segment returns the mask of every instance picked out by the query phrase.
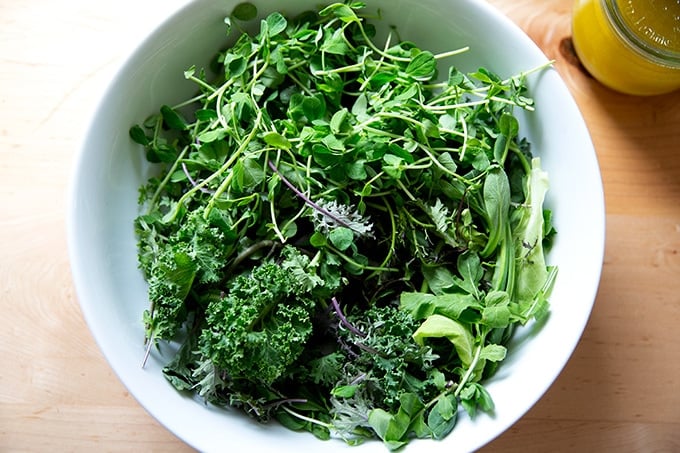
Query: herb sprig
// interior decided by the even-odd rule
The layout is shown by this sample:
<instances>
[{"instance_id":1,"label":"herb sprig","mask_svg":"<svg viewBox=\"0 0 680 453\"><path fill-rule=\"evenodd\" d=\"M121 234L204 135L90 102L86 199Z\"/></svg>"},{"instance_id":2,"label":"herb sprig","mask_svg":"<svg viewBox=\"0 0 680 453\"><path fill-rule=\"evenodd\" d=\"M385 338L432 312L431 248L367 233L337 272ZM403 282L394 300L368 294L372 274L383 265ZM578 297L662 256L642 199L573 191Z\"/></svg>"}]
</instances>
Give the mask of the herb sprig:
<instances>
[{"instance_id":1,"label":"herb sprig","mask_svg":"<svg viewBox=\"0 0 680 453\"><path fill-rule=\"evenodd\" d=\"M261 20L258 34L240 31L241 23L258 15L254 5L240 4L224 23L237 35L233 44L217 54L210 69L190 67L184 76L197 87L195 96L176 106L164 105L143 123L130 128L130 137L144 147L147 159L163 170L141 188L139 202L145 211L134 221L139 241L139 264L149 285L150 308L143 314L148 345L179 340L182 346L163 372L178 390L195 392L211 404L238 407L262 422L274 418L294 430L308 430L324 440L334 434L353 444L378 436L391 450L403 447L412 437L442 439L455 427L459 405L472 416L495 409L484 383L506 356L506 345L516 326L545 316L556 269L546 265L545 252L554 233L544 201L549 179L521 136L514 109L534 110L525 77L539 67L505 80L484 67L467 75L450 65L442 78L438 67L467 48L435 54L408 41L395 42L391 32L382 46L375 42L375 27L361 14L363 3L336 3L292 18L276 12Z\"/></svg>"}]
</instances>

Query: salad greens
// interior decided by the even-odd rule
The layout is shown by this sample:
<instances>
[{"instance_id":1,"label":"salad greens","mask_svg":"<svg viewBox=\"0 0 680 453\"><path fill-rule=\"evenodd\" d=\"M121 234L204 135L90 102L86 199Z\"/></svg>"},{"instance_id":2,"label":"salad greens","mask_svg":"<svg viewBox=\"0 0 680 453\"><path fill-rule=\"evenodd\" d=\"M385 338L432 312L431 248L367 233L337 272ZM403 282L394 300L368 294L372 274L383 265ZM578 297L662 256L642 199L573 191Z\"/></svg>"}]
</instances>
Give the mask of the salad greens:
<instances>
[{"instance_id":1,"label":"salad greens","mask_svg":"<svg viewBox=\"0 0 680 453\"><path fill-rule=\"evenodd\" d=\"M545 263L545 252L554 234L544 202L549 179L521 136L514 109L533 110L523 72L506 80L483 68L467 75L450 65L441 78L440 66L466 48L436 55L408 41L394 42L393 32L381 46L375 42L376 29L361 13L362 3L338 3L291 18L275 12L263 19L256 34L240 30L258 12L252 4L240 4L224 24L236 36L233 45L219 52L209 68L190 67L184 75L197 89L195 96L176 106L161 105L158 113L130 129L131 139L143 146L149 163L159 164L160 172L141 187L139 202L145 211L135 220L140 266L149 285L150 308L143 314L148 346L176 341L182 345L162 372L179 391L193 392L210 404L239 408L262 422L273 419L294 430L309 430L321 439L337 436L352 444L377 436L391 449L398 449L414 438L442 439L455 427L459 406L471 415L495 410L492 398L482 384L506 357L506 345L515 327L548 314L548 296L557 271Z\"/></svg>"}]
</instances>

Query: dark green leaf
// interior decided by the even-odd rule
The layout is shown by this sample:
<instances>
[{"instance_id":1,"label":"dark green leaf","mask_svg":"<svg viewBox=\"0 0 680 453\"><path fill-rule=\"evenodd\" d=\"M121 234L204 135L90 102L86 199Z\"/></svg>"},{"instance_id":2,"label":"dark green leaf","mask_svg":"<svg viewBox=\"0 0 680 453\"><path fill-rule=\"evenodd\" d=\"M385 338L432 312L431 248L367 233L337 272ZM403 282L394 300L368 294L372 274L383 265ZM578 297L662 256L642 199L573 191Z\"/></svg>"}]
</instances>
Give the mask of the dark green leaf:
<instances>
[{"instance_id":1,"label":"dark green leaf","mask_svg":"<svg viewBox=\"0 0 680 453\"><path fill-rule=\"evenodd\" d=\"M138 125L132 126L129 131L129 134L132 140L137 143L145 146L149 144L150 142L143 129Z\"/></svg>"},{"instance_id":2,"label":"dark green leaf","mask_svg":"<svg viewBox=\"0 0 680 453\"><path fill-rule=\"evenodd\" d=\"M488 256L495 251L498 244L504 234L506 224L508 220L510 201L510 190L509 181L504 170L498 166L489 171L485 180L483 189L484 203L488 221L489 238L487 244L480 254L484 257Z\"/></svg>"},{"instance_id":3,"label":"dark green leaf","mask_svg":"<svg viewBox=\"0 0 680 453\"><path fill-rule=\"evenodd\" d=\"M311 121L318 119L323 117L326 111L326 106L324 100L322 96L307 96L302 101L302 111L307 118Z\"/></svg>"},{"instance_id":4,"label":"dark green leaf","mask_svg":"<svg viewBox=\"0 0 680 453\"><path fill-rule=\"evenodd\" d=\"M254 189L264 181L265 174L263 168L255 159L249 158L245 158L245 159L238 161L234 167L234 176L235 186L238 191L246 191Z\"/></svg>"},{"instance_id":5,"label":"dark green leaf","mask_svg":"<svg viewBox=\"0 0 680 453\"><path fill-rule=\"evenodd\" d=\"M196 119L200 121L211 121L218 118L216 111L212 109L198 109L200 110L196 110L195 115L194 113Z\"/></svg>"},{"instance_id":6,"label":"dark green leaf","mask_svg":"<svg viewBox=\"0 0 680 453\"><path fill-rule=\"evenodd\" d=\"M329 232L328 237L331 242L335 247L341 251L345 251L347 249L352 245L354 238L353 232L349 228L343 227L336 227Z\"/></svg>"},{"instance_id":7,"label":"dark green leaf","mask_svg":"<svg viewBox=\"0 0 680 453\"><path fill-rule=\"evenodd\" d=\"M234 78L239 77L246 71L247 67L247 62L245 58L241 55L230 53L228 53L225 57L224 63L225 67L225 73L227 77Z\"/></svg>"},{"instance_id":8,"label":"dark green leaf","mask_svg":"<svg viewBox=\"0 0 680 453\"><path fill-rule=\"evenodd\" d=\"M427 424L431 431L434 439L440 440L447 436L452 430L454 428L457 421L457 415L455 399L452 395L447 395L447 396L440 398L436 405L429 412ZM453 398L454 402L451 401Z\"/></svg>"},{"instance_id":9,"label":"dark green leaf","mask_svg":"<svg viewBox=\"0 0 680 453\"><path fill-rule=\"evenodd\" d=\"M160 110L164 121L167 127L171 129L178 130L186 130L187 124L185 120L177 111L166 105L163 105Z\"/></svg>"},{"instance_id":10,"label":"dark green leaf","mask_svg":"<svg viewBox=\"0 0 680 453\"><path fill-rule=\"evenodd\" d=\"M429 80L435 73L437 64L433 54L428 51L424 51L417 54L406 67L405 72L417 80Z\"/></svg>"}]
</instances>

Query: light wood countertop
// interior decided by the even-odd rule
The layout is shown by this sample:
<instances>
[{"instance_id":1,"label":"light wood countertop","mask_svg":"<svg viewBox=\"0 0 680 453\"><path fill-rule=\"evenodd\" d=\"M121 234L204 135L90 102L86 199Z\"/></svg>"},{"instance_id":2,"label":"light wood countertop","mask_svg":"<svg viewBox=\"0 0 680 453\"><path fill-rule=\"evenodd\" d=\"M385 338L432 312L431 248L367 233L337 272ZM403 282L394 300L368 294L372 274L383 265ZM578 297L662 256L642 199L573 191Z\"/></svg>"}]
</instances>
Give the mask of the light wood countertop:
<instances>
[{"instance_id":1,"label":"light wood countertop","mask_svg":"<svg viewBox=\"0 0 680 453\"><path fill-rule=\"evenodd\" d=\"M65 225L68 185L75 156L90 114L117 66L143 35L182 0L65 0L0 1L0 207L0 313L0 451L182 451L190 449L160 425L126 392L98 349L84 321L73 288L68 260ZM571 0L489 0L521 26L552 60L578 103L589 127L601 167L607 207L607 240L601 284L590 321L571 360L549 391L519 422L483 450L491 452L560 451L680 452L680 337L674 330L680 322L680 92L660 97L640 98L617 94L601 86L580 69L566 51L570 31Z\"/></svg>"}]
</instances>

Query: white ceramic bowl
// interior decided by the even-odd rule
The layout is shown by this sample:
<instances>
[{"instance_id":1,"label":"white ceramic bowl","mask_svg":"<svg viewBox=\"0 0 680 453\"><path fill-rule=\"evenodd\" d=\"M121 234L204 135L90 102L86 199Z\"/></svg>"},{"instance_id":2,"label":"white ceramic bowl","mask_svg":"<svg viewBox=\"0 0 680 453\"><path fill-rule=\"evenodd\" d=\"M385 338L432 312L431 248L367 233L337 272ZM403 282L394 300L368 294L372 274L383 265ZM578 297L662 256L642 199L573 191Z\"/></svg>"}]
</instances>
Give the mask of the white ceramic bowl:
<instances>
[{"instance_id":1,"label":"white ceramic bowl","mask_svg":"<svg viewBox=\"0 0 680 453\"><path fill-rule=\"evenodd\" d=\"M165 104L172 104L184 99L195 89L182 75L190 65L206 62L224 42L224 18L239 0L197 0L186 5L150 34L125 63L103 96L80 150L71 187L68 235L73 276L84 316L96 340L114 371L143 407L176 435L200 451L257 452L330 451L382 452L386 450L378 441L351 448L338 439L322 443L311 435L294 433L274 424L263 426L238 413L212 409L175 391L161 375L163 360L154 353L143 370L141 363L144 352L141 313L147 306L146 285L137 267L133 220L137 214L138 188L150 171L139 148L128 138L128 128ZM509 347L510 353L487 387L497 405L494 416L482 415L471 421L464 414L446 441L415 441L407 447L406 452L470 451L479 448L499 435L525 414L552 384L573 352L590 315L600 277L604 246L604 203L599 168L587 129L574 101L556 71L551 69L530 78L530 90L536 102L536 112L521 116L521 134L529 138L552 182L546 205L554 210L554 222L559 234L548 260L560 268L551 299L552 314L541 329L521 328ZM473 70L482 65L505 77L544 63L547 58L519 28L482 0L367 0L370 9L381 8L385 25L396 24L401 36L435 52L470 45L471 51L456 60L460 70ZM254 0L262 14L278 9L287 14L317 6L314 0Z\"/></svg>"}]
</instances>

